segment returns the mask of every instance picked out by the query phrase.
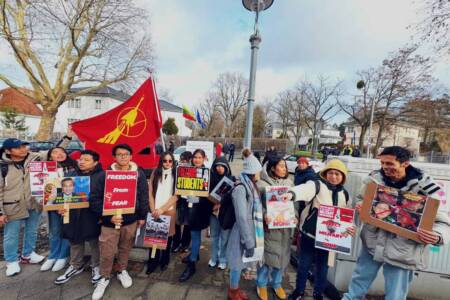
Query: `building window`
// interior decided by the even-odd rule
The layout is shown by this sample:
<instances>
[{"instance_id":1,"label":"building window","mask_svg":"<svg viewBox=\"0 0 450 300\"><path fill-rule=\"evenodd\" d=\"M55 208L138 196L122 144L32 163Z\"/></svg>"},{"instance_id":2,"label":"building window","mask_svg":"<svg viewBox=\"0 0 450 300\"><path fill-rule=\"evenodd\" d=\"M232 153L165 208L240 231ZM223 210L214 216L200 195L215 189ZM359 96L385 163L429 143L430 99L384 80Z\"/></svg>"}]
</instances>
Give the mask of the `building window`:
<instances>
[{"instance_id":1,"label":"building window","mask_svg":"<svg viewBox=\"0 0 450 300\"><path fill-rule=\"evenodd\" d=\"M101 109L102 107L101 108L102 104L102 100L98 99L96 100L95 101L95 109Z\"/></svg>"},{"instance_id":2,"label":"building window","mask_svg":"<svg viewBox=\"0 0 450 300\"><path fill-rule=\"evenodd\" d=\"M68 102L68 107L71 108L81 108L81 100L80 98L76 98L74 99L70 99Z\"/></svg>"}]
</instances>

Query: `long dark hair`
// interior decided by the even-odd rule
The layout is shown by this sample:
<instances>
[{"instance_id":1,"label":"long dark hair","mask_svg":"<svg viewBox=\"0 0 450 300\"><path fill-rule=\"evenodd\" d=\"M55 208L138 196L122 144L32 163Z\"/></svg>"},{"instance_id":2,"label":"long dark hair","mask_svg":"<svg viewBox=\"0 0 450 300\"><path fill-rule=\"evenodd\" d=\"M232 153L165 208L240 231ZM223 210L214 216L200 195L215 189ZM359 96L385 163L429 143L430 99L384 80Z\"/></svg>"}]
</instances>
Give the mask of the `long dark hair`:
<instances>
[{"instance_id":1,"label":"long dark hair","mask_svg":"<svg viewBox=\"0 0 450 300\"><path fill-rule=\"evenodd\" d=\"M153 178L151 183L152 185L152 189L153 197L155 197L157 188L159 182L162 182L163 165L163 161L168 154L171 157L173 165L172 166L172 175L174 179L173 190L174 193L175 185L176 170L174 157L172 153L168 151L161 153L158 166L153 172Z\"/></svg>"},{"instance_id":2,"label":"long dark hair","mask_svg":"<svg viewBox=\"0 0 450 300\"><path fill-rule=\"evenodd\" d=\"M74 169L78 168L77 162L71 158L70 157L68 153L63 147L58 147L58 146L50 149L47 154L47 159L48 161L52 161L51 155L54 150L56 149L60 149L66 154L66 158L65 160L61 162L57 162L59 167L63 168L63 171L66 173Z\"/></svg>"},{"instance_id":3,"label":"long dark hair","mask_svg":"<svg viewBox=\"0 0 450 300\"><path fill-rule=\"evenodd\" d=\"M266 166L266 170L268 175L273 178L277 178L284 179L288 178L289 174L286 162L284 158L280 156L276 156L269 158L269 159ZM272 169L273 168L275 168L282 160L285 164L286 168L286 175L283 177L278 177Z\"/></svg>"}]
</instances>

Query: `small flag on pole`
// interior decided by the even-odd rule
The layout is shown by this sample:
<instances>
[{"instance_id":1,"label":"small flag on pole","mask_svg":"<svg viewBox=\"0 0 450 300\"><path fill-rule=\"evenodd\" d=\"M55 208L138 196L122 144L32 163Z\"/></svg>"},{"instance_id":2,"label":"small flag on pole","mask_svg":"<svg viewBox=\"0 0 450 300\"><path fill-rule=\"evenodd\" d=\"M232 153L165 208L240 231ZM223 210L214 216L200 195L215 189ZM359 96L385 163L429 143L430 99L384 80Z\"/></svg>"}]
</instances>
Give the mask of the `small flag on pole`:
<instances>
[{"instance_id":1,"label":"small flag on pole","mask_svg":"<svg viewBox=\"0 0 450 300\"><path fill-rule=\"evenodd\" d=\"M206 124L203 121L198 110L196 112L196 117L197 121L200 125L202 129L206 128Z\"/></svg>"},{"instance_id":2,"label":"small flag on pole","mask_svg":"<svg viewBox=\"0 0 450 300\"><path fill-rule=\"evenodd\" d=\"M183 104L183 117L187 119L188 120L193 121L195 122L196 120L194 114L187 108Z\"/></svg>"}]
</instances>

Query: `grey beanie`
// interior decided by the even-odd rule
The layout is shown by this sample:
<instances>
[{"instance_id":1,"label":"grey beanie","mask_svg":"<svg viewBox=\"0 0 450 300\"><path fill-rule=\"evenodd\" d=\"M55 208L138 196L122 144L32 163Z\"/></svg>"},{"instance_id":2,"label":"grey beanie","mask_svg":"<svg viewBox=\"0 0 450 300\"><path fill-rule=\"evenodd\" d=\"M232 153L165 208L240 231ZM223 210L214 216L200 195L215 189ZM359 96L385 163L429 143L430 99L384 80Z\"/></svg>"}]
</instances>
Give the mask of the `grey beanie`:
<instances>
[{"instance_id":1,"label":"grey beanie","mask_svg":"<svg viewBox=\"0 0 450 300\"><path fill-rule=\"evenodd\" d=\"M243 164L243 168L242 172L248 174L253 175L259 173L262 169L262 167L260 163L257 158L253 155L247 156L249 157L244 158Z\"/></svg>"}]
</instances>

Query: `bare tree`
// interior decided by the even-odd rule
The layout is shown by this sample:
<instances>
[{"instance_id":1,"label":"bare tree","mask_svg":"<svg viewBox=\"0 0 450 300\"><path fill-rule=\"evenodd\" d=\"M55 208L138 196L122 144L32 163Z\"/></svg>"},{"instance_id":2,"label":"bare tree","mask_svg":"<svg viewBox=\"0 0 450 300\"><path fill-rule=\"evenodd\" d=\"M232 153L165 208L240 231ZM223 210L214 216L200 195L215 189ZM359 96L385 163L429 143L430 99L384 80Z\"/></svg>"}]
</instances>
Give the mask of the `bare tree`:
<instances>
[{"instance_id":1,"label":"bare tree","mask_svg":"<svg viewBox=\"0 0 450 300\"><path fill-rule=\"evenodd\" d=\"M300 139L303 133L303 130L306 125L306 120L307 116L306 112L304 108L305 104L305 96L306 98L305 90L305 86L299 85L293 90L293 96L290 100L290 110L289 117L291 121L291 127L290 129L293 134L295 138L295 143L296 147L299 145Z\"/></svg>"},{"instance_id":2,"label":"bare tree","mask_svg":"<svg viewBox=\"0 0 450 300\"><path fill-rule=\"evenodd\" d=\"M281 125L282 132L280 138L287 138L289 129L291 126L291 106L292 100L295 96L295 91L291 90L292 89L287 89L287 90L280 92L277 96L272 106L272 110L276 117L276 119Z\"/></svg>"},{"instance_id":3,"label":"bare tree","mask_svg":"<svg viewBox=\"0 0 450 300\"><path fill-rule=\"evenodd\" d=\"M43 108L43 113L36 139L48 139L53 131L56 113L61 105L67 100L87 94L108 85L120 83L125 85L137 82L151 71L153 60L149 36L141 29L149 26L148 17L142 9L135 6L133 0L26 0L0 0L0 34L12 51L18 65L30 83L33 91L33 96ZM19 86L4 70L0 75L0 80L20 92ZM71 93L71 86L91 86Z\"/></svg>"},{"instance_id":4,"label":"bare tree","mask_svg":"<svg viewBox=\"0 0 450 300\"><path fill-rule=\"evenodd\" d=\"M221 119L219 112L218 114L217 103L217 99L210 93L206 95L206 96L200 103L197 107L197 111L198 110L203 122L205 123L206 127L205 129L204 127L205 135L209 135L211 133L211 129L215 127L217 127L213 124L218 121L218 117ZM220 119L220 123L223 123L223 120L221 120Z\"/></svg>"}]
</instances>

